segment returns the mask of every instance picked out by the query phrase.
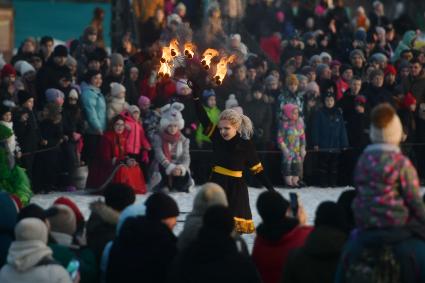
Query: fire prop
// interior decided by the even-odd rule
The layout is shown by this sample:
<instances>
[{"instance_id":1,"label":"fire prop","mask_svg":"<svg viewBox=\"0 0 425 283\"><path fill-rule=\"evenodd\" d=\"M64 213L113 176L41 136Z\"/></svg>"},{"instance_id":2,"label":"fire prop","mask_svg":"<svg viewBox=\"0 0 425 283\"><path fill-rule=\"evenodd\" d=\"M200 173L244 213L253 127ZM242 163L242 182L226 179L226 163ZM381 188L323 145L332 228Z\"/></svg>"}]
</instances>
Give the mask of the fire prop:
<instances>
[{"instance_id":1,"label":"fire prop","mask_svg":"<svg viewBox=\"0 0 425 283\"><path fill-rule=\"evenodd\" d=\"M201 63L207 71L209 69L211 64L212 58L213 58L219 55L219 53L217 50L208 48L203 54L201 58Z\"/></svg>"},{"instance_id":2,"label":"fire prop","mask_svg":"<svg viewBox=\"0 0 425 283\"><path fill-rule=\"evenodd\" d=\"M236 58L235 54L230 56L221 58L218 64L217 65L217 69L215 74L214 77L215 80L217 85L221 85L225 76L226 76L227 72L227 66L229 63L233 63Z\"/></svg>"},{"instance_id":3,"label":"fire prop","mask_svg":"<svg viewBox=\"0 0 425 283\"><path fill-rule=\"evenodd\" d=\"M195 55L196 46L192 43L189 42L184 44L183 52L181 52L179 43L177 39L173 39L168 46L164 46L162 49L162 55L160 61L160 67L158 73L159 77L168 78L172 77L174 69L178 60L182 58L191 59L193 59ZM221 85L227 73L227 66L235 61L236 57L235 54L227 57L222 57L216 67L216 71L213 77L217 85ZM207 48L209 49L205 50L201 57L201 63L203 67L207 70L211 69L212 59L221 55L219 53L216 49Z\"/></svg>"}]
</instances>

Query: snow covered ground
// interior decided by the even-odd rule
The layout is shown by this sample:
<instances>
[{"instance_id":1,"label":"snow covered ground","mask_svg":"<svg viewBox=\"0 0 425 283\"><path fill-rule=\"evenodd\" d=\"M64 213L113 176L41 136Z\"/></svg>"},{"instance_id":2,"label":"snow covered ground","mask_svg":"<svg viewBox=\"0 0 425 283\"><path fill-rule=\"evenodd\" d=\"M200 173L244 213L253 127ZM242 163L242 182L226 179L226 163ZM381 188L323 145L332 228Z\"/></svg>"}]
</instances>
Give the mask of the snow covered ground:
<instances>
[{"instance_id":1,"label":"snow covered ground","mask_svg":"<svg viewBox=\"0 0 425 283\"><path fill-rule=\"evenodd\" d=\"M310 187L296 190L277 189L277 190L289 200L289 192L297 192L299 196L299 199L306 211L308 218L308 223L312 224L317 206L323 201L328 200L336 201L340 194L344 191L350 189L349 187L343 188L331 188L325 189L321 188ZM87 220L90 214L89 204L93 201L102 197L99 196L91 196L78 193L52 193L45 195L37 195L33 197L32 202L36 203L45 208L47 208L60 196L67 196L74 200L78 205ZM192 208L193 199L196 193L196 191L192 193L171 193L171 196L177 201L179 208L182 213L179 217L179 222L174 231L177 236L180 233L183 227L185 217ZM256 203L258 196L264 189L249 188L249 192L251 209L253 214L253 218L256 226L261 222L261 219L257 212ZM251 250L255 234L251 234L243 236ZM140 195L137 197L137 201L144 201L149 195Z\"/></svg>"}]
</instances>

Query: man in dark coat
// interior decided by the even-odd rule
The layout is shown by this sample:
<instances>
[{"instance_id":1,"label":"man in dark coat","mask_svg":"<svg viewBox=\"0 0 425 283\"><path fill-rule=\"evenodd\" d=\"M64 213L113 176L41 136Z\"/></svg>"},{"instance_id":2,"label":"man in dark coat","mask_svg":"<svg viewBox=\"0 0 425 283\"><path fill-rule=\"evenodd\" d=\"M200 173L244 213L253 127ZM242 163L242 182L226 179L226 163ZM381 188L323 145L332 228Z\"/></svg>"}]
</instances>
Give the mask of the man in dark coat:
<instances>
[{"instance_id":1,"label":"man in dark coat","mask_svg":"<svg viewBox=\"0 0 425 283\"><path fill-rule=\"evenodd\" d=\"M234 221L231 213L229 209L223 206L216 205L209 208L206 212L203 219L203 226L199 232L197 240L193 243L181 254L177 256L167 282L172 283L193 283L197 282L210 283L214 283L219 282L223 283L242 282L247 283L262 282L252 261L247 257L238 252L235 241L231 236L234 226Z\"/></svg>"},{"instance_id":2,"label":"man in dark coat","mask_svg":"<svg viewBox=\"0 0 425 283\"><path fill-rule=\"evenodd\" d=\"M177 239L172 232L174 226L179 212L176 202L168 195L161 193L154 193L145 201L146 211L146 216L133 217L126 220L121 229L120 233L114 242L110 252L106 276L106 283L135 282L160 283L165 282L168 268L177 253Z\"/></svg>"},{"instance_id":3,"label":"man in dark coat","mask_svg":"<svg viewBox=\"0 0 425 283\"><path fill-rule=\"evenodd\" d=\"M315 229L309 234L303 247L293 250L290 254L284 269L282 282L300 283L303 282L333 282L339 258L347 238L346 232L346 221L343 209L337 204L331 201L327 201L320 204L316 212L315 223Z\"/></svg>"},{"instance_id":4,"label":"man in dark coat","mask_svg":"<svg viewBox=\"0 0 425 283\"><path fill-rule=\"evenodd\" d=\"M417 142L421 143L425 142L425 71L421 63L416 60L412 60L410 64L410 75L402 81L403 89L405 93L411 92L416 99L417 108L416 113L416 132ZM425 178L425 149L422 147L416 147L416 151L418 162L418 168L421 179Z\"/></svg>"},{"instance_id":5,"label":"man in dark coat","mask_svg":"<svg viewBox=\"0 0 425 283\"><path fill-rule=\"evenodd\" d=\"M128 206L135 202L135 194L132 188L124 184L111 184L106 187L104 192L105 202L97 201L90 204L90 208L92 212L86 225L87 231L87 246L94 252L96 257L99 262L106 244L114 239L116 234L116 226L118 222L121 211L125 209Z\"/></svg>"},{"instance_id":6,"label":"man in dark coat","mask_svg":"<svg viewBox=\"0 0 425 283\"><path fill-rule=\"evenodd\" d=\"M67 60L68 52L67 48L63 45L59 45L55 47L55 48L51 56L45 65L38 71L37 76L37 95L38 93L37 102L37 108L41 110L45 102L45 92L47 89L56 87L57 83L55 80L57 78L56 73L60 71L61 67L65 66L66 60Z\"/></svg>"}]
</instances>

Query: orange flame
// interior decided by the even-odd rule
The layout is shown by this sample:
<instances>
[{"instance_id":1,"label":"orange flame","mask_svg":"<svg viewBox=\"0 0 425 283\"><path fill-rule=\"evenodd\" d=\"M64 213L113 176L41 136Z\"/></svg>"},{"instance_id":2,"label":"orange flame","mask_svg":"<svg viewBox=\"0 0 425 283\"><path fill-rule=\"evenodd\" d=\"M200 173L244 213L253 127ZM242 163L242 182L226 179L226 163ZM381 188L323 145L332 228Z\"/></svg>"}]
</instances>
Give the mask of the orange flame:
<instances>
[{"instance_id":1,"label":"orange flame","mask_svg":"<svg viewBox=\"0 0 425 283\"><path fill-rule=\"evenodd\" d=\"M172 59L171 51L170 47L166 46L165 45L162 49L162 56L160 61L162 62L160 63L166 63L171 62L173 58Z\"/></svg>"},{"instance_id":2,"label":"orange flame","mask_svg":"<svg viewBox=\"0 0 425 283\"><path fill-rule=\"evenodd\" d=\"M178 56L180 55L179 44L178 40L177 39L173 39L170 43L169 47L171 52L171 56L174 57Z\"/></svg>"},{"instance_id":3,"label":"orange flame","mask_svg":"<svg viewBox=\"0 0 425 283\"><path fill-rule=\"evenodd\" d=\"M160 77L167 78L171 77L171 68L168 62L163 63L162 61L160 67L158 74Z\"/></svg>"},{"instance_id":4,"label":"orange flame","mask_svg":"<svg viewBox=\"0 0 425 283\"><path fill-rule=\"evenodd\" d=\"M190 43L185 43L184 48L184 53L187 58L192 59L194 56L196 46L193 44L189 42Z\"/></svg>"},{"instance_id":5,"label":"orange flame","mask_svg":"<svg viewBox=\"0 0 425 283\"><path fill-rule=\"evenodd\" d=\"M233 63L236 58L235 54L230 56L221 58L218 64L217 63L217 68L216 72L214 76L214 79L217 84L217 85L221 85L227 73L227 66L229 63Z\"/></svg>"},{"instance_id":6,"label":"orange flame","mask_svg":"<svg viewBox=\"0 0 425 283\"><path fill-rule=\"evenodd\" d=\"M201 62L205 69L208 70L210 67L211 62L212 58L218 56L219 54L219 52L217 50L208 48L203 54L201 58Z\"/></svg>"}]
</instances>

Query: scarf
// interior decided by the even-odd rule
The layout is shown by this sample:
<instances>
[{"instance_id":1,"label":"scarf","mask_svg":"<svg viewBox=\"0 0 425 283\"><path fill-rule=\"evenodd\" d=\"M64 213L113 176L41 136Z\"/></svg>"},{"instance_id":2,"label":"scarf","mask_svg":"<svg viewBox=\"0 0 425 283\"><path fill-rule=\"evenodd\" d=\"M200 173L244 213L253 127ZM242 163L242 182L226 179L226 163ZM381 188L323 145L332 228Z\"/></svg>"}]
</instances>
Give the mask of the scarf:
<instances>
[{"instance_id":1,"label":"scarf","mask_svg":"<svg viewBox=\"0 0 425 283\"><path fill-rule=\"evenodd\" d=\"M180 135L181 135L180 131L178 132L174 135L171 135L165 131L161 133L162 144L162 148L165 156L167 160L171 162L172 159L170 149L170 145L175 143L180 139Z\"/></svg>"}]
</instances>

